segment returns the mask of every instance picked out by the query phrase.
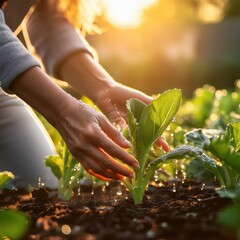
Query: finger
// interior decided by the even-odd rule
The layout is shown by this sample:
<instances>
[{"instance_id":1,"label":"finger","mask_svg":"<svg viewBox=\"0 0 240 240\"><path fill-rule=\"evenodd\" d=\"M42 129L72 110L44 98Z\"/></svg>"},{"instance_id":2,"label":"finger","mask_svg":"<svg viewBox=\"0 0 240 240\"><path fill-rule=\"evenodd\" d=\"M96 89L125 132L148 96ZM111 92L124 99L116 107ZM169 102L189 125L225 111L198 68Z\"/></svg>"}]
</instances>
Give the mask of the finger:
<instances>
[{"instance_id":1,"label":"finger","mask_svg":"<svg viewBox=\"0 0 240 240\"><path fill-rule=\"evenodd\" d=\"M81 164L88 173L93 176L96 177L101 180L105 181L109 181L111 179L102 176L98 174L96 174L90 169L86 163L82 162Z\"/></svg>"},{"instance_id":2,"label":"finger","mask_svg":"<svg viewBox=\"0 0 240 240\"><path fill-rule=\"evenodd\" d=\"M126 122L127 118L127 112L126 108L122 110L119 110L120 113L122 117Z\"/></svg>"},{"instance_id":3,"label":"finger","mask_svg":"<svg viewBox=\"0 0 240 240\"><path fill-rule=\"evenodd\" d=\"M118 127L122 130L121 131L125 130L128 126L124 118L122 117L120 118L116 121L114 122L117 126Z\"/></svg>"},{"instance_id":4,"label":"finger","mask_svg":"<svg viewBox=\"0 0 240 240\"><path fill-rule=\"evenodd\" d=\"M124 117L126 117L126 114L122 115L123 113L123 111L119 109L118 109L117 105L110 103L112 102L107 101L105 105L102 106L102 111L107 117L111 122L119 126L121 129L126 127L126 122Z\"/></svg>"},{"instance_id":5,"label":"finger","mask_svg":"<svg viewBox=\"0 0 240 240\"><path fill-rule=\"evenodd\" d=\"M156 140L156 144L160 147L162 147L163 150L167 152L169 152L171 150L170 147L166 141L161 138L159 138Z\"/></svg>"},{"instance_id":6,"label":"finger","mask_svg":"<svg viewBox=\"0 0 240 240\"><path fill-rule=\"evenodd\" d=\"M109 155L107 153L100 149L97 152L95 148L91 151L91 158L96 162L103 168L120 175L125 176L129 178L133 178L134 177L134 173L132 170L118 162L118 161L114 159Z\"/></svg>"},{"instance_id":7,"label":"finger","mask_svg":"<svg viewBox=\"0 0 240 240\"><path fill-rule=\"evenodd\" d=\"M139 166L138 162L133 156L129 154L125 151L104 133L105 132L100 131L100 132L96 137L97 139L96 143L98 143L98 147L100 147L103 151L111 156L116 158L120 160L125 163L134 168L139 168Z\"/></svg>"},{"instance_id":8,"label":"finger","mask_svg":"<svg viewBox=\"0 0 240 240\"><path fill-rule=\"evenodd\" d=\"M91 175L101 180L105 181L109 181L112 179L106 178L100 175L93 172L93 170L89 169L87 172Z\"/></svg>"},{"instance_id":9,"label":"finger","mask_svg":"<svg viewBox=\"0 0 240 240\"><path fill-rule=\"evenodd\" d=\"M84 167L88 173L99 178L103 180L105 179L109 180L110 179L117 180L121 180L125 177L110 171L107 169L105 169L101 166L94 160L91 158L85 156L84 160L85 161L81 160L81 163ZM81 159L83 159L82 157Z\"/></svg>"},{"instance_id":10,"label":"finger","mask_svg":"<svg viewBox=\"0 0 240 240\"><path fill-rule=\"evenodd\" d=\"M129 88L128 89L124 91L121 97L125 99L135 98L145 103L146 104L150 104L153 99L152 97L147 95L142 92L135 89Z\"/></svg>"},{"instance_id":11,"label":"finger","mask_svg":"<svg viewBox=\"0 0 240 240\"><path fill-rule=\"evenodd\" d=\"M100 120L99 118L99 125L101 128L101 129L105 134L103 134L102 132L101 137L106 134L106 135L110 138L116 143L120 146L124 148L128 148L131 147L131 143L125 138L123 136L119 130L113 125L104 117L103 116ZM106 136L103 137L106 138Z\"/></svg>"}]
</instances>

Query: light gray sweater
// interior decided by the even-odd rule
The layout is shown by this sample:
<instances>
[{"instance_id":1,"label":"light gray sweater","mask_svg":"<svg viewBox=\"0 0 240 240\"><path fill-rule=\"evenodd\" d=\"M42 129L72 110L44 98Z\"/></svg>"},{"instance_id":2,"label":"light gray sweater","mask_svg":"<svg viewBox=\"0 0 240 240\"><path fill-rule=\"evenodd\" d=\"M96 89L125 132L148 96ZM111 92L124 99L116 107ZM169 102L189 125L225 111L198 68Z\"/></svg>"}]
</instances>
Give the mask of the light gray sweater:
<instances>
[{"instance_id":1,"label":"light gray sweater","mask_svg":"<svg viewBox=\"0 0 240 240\"><path fill-rule=\"evenodd\" d=\"M76 31L73 27L57 10L56 4L52 1L41 0L29 18L27 24L27 30L31 43L35 49L36 53L38 54L47 72L54 77L58 77L58 67L66 58L75 53L81 51L86 52L92 55L89 45L87 43L78 31ZM9 86L11 83L17 76L33 66L40 66L37 61L24 47L14 35L4 22L4 16L2 11L0 9L0 81L2 90L8 91ZM14 17L14 13L10 15Z\"/></svg>"}]
</instances>

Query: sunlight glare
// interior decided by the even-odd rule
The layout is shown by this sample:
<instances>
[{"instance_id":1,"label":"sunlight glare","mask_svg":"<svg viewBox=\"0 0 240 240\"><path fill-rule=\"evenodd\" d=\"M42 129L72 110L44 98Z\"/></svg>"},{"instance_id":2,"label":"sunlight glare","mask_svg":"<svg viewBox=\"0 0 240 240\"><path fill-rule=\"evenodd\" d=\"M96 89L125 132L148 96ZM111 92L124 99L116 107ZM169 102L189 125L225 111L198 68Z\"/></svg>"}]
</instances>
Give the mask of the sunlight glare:
<instances>
[{"instance_id":1,"label":"sunlight glare","mask_svg":"<svg viewBox=\"0 0 240 240\"><path fill-rule=\"evenodd\" d=\"M155 0L104 0L104 2L106 9L106 16L107 20L111 22L114 25L120 28L135 28L141 25L142 19L142 13L144 9L145 9L157 1Z\"/></svg>"},{"instance_id":2,"label":"sunlight glare","mask_svg":"<svg viewBox=\"0 0 240 240\"><path fill-rule=\"evenodd\" d=\"M224 11L223 10L225 6L225 2L223 1L221 5L216 5L211 3L207 1L202 1L202 3L199 9L198 14L199 18L205 22L210 23L218 22L223 19L224 15Z\"/></svg>"}]
</instances>

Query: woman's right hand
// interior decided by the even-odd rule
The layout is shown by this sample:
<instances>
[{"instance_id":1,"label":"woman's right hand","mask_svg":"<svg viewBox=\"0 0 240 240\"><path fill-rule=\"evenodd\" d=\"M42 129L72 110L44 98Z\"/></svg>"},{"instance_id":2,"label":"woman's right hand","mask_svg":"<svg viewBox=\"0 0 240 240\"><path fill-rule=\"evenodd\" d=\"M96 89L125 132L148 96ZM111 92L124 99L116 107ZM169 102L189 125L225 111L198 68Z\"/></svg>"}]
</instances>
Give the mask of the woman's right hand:
<instances>
[{"instance_id":1,"label":"woman's right hand","mask_svg":"<svg viewBox=\"0 0 240 240\"><path fill-rule=\"evenodd\" d=\"M122 135L108 120L104 115L82 102L77 100L65 92L60 88L44 73L37 67L33 67L20 75L11 83L10 90L16 94L45 117L60 133L74 156L90 174L105 180L114 179L121 179L125 176L131 178L135 177L133 171L127 165L137 169L139 167L137 160L123 149L130 147L130 144Z\"/></svg>"},{"instance_id":2,"label":"woman's right hand","mask_svg":"<svg viewBox=\"0 0 240 240\"><path fill-rule=\"evenodd\" d=\"M135 158L126 152L123 148L128 148L132 145L125 139L117 128L109 122L109 120L101 113L92 108L86 104L69 96L69 100L62 109L61 115L56 127L64 139L73 155L83 166L87 170L89 174L105 180L113 179L118 180L125 177L134 178L134 172L124 164L137 169L139 165ZM121 163L115 159L121 160Z\"/></svg>"}]
</instances>

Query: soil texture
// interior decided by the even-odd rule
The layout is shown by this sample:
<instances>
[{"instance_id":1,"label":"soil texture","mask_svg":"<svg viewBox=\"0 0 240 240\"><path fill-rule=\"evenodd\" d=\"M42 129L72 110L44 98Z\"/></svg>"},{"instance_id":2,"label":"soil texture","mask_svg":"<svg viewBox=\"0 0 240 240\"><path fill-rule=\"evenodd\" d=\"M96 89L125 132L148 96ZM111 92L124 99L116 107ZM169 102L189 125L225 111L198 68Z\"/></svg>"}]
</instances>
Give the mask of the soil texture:
<instances>
[{"instance_id":1,"label":"soil texture","mask_svg":"<svg viewBox=\"0 0 240 240\"><path fill-rule=\"evenodd\" d=\"M164 184L160 187L156 184L150 185L146 193L143 203L139 205L135 205L125 188L117 182L113 182L106 186L93 189L85 186L81 186L70 201L63 201L57 198L57 192L52 190L41 188L29 192L24 189L10 190L4 190L0 195L0 208L6 208L17 209L24 212L29 216L31 223L29 230L24 239L64 240L62 239L81 240L147 240L155 239L162 240L235 240L234 236L217 223L217 214L219 210L232 203L230 200L221 198L215 193L215 187L213 183L198 183L189 180L184 183L174 181Z\"/></svg>"}]
</instances>

